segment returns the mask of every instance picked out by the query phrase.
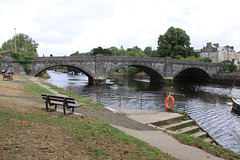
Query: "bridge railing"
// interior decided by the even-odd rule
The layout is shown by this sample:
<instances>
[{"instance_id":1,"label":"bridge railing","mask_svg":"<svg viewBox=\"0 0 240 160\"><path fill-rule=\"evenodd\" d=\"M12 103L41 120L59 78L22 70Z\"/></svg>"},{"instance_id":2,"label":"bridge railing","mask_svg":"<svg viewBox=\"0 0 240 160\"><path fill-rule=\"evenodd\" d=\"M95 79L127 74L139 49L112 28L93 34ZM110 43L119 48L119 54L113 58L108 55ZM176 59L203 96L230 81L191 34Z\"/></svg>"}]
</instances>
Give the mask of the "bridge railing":
<instances>
[{"instance_id":1,"label":"bridge railing","mask_svg":"<svg viewBox=\"0 0 240 160\"><path fill-rule=\"evenodd\" d=\"M101 103L106 106L115 107L127 108L134 109L143 109L160 110L164 110L165 108L165 101L169 93L168 92L154 91L144 91L146 92L141 92L139 97L118 96L107 96L101 95L97 97L94 97L97 102ZM170 95L173 96L175 100L175 103L173 108L179 111L183 111L185 112L185 94L173 93Z\"/></svg>"}]
</instances>

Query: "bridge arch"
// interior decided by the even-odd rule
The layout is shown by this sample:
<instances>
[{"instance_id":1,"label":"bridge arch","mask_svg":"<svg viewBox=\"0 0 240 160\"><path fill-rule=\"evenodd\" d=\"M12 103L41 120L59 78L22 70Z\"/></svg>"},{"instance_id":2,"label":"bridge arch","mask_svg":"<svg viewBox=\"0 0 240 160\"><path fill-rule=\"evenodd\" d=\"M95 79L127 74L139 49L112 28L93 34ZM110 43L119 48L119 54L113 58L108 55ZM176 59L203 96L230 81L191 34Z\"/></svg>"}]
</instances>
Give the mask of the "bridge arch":
<instances>
[{"instance_id":1,"label":"bridge arch","mask_svg":"<svg viewBox=\"0 0 240 160\"><path fill-rule=\"evenodd\" d=\"M209 81L207 80L211 79L211 75L209 74L208 73L208 72L203 69L197 68L184 68L173 75L174 80L192 81Z\"/></svg>"},{"instance_id":2,"label":"bridge arch","mask_svg":"<svg viewBox=\"0 0 240 160\"><path fill-rule=\"evenodd\" d=\"M60 66L64 66L71 67L78 69L80 71L85 73L85 74L89 79L89 83L92 84L93 82L93 74L89 71L86 69L84 69L78 66L70 65L63 65L59 64L55 65L57 64L53 65L55 64L51 65L45 66L39 69L34 72L33 71L33 76L37 76L44 71L48 69Z\"/></svg>"},{"instance_id":3,"label":"bridge arch","mask_svg":"<svg viewBox=\"0 0 240 160\"><path fill-rule=\"evenodd\" d=\"M161 82L163 78L163 76L158 72L152 68L149 67L144 65L134 64L128 64L126 65L120 65L116 67L113 67L112 69L107 72L107 76L108 76L113 72L117 70L117 69L131 67L129 66L135 67L143 71L147 74L148 74L150 78L150 82Z\"/></svg>"}]
</instances>

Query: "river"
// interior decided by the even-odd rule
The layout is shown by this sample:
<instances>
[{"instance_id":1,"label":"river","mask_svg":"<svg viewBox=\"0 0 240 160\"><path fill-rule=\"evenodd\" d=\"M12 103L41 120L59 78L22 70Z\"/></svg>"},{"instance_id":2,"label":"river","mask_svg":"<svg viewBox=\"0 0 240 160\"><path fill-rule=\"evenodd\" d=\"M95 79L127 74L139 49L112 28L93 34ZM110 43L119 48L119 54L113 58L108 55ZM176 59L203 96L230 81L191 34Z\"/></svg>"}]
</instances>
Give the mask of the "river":
<instances>
[{"instance_id":1,"label":"river","mask_svg":"<svg viewBox=\"0 0 240 160\"><path fill-rule=\"evenodd\" d=\"M231 86L208 83L175 82L172 84L151 84L148 79L137 79L125 78L107 79L106 85L102 86L98 86L88 85L88 77L83 74L79 75L71 75L60 73L56 73L52 71L48 71L48 74L52 77L46 81L62 89L69 91L73 91L82 96L89 99L93 95L98 98L101 97L101 101L104 105L111 106L118 106L130 108L157 109L164 110L164 100L169 92L172 92L176 102L174 107L178 110L184 110L184 101L185 103L185 109L189 115L195 119L197 123L207 131L208 131L211 136L224 147L232 150L236 153L240 154L240 116L231 112L231 107L227 106L228 99L227 97ZM240 97L240 87L236 85L232 91L232 96L236 97ZM149 99L142 101L138 99L134 99L142 96L143 99ZM160 102L153 99L164 99ZM183 93L185 97L181 95Z\"/></svg>"}]
</instances>

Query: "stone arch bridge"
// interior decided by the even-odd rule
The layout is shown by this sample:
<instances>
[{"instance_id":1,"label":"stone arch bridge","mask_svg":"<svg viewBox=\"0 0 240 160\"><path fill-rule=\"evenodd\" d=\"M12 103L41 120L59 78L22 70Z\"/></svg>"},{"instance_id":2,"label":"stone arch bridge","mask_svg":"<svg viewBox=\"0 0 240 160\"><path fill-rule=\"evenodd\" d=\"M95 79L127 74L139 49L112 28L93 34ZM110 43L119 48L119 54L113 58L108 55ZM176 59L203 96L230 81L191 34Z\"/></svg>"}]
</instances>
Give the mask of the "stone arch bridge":
<instances>
[{"instance_id":1,"label":"stone arch bridge","mask_svg":"<svg viewBox=\"0 0 240 160\"><path fill-rule=\"evenodd\" d=\"M125 68L129 66L133 66L142 70L148 74L151 82L159 82L171 80L176 79L190 80L197 79L210 79L213 75L221 72L221 64L207 62L189 61L167 58L145 57L137 57L115 56L109 56L97 55L95 56L76 56L66 57L68 56L60 57L39 57L34 59L30 65L31 71L31 75L35 76L39 75L43 71L53 67L60 66L70 66L78 69L86 74L89 78L89 82L93 84L105 83L106 79L110 74L116 70L121 68Z\"/></svg>"}]
</instances>

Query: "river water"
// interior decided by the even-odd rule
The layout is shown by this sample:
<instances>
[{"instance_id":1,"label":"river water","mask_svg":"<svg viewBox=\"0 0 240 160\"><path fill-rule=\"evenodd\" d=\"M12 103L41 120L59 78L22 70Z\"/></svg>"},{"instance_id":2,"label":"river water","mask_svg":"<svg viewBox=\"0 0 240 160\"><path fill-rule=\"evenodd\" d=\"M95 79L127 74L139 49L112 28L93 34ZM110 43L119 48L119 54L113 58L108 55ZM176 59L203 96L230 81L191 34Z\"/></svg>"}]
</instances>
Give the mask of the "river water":
<instances>
[{"instance_id":1,"label":"river water","mask_svg":"<svg viewBox=\"0 0 240 160\"><path fill-rule=\"evenodd\" d=\"M48 71L48 74L52 77L46 81L62 89L69 91L73 91L82 96L88 99L94 95L99 101L99 98L104 105L111 106L119 106L129 108L138 108L160 110L164 110L164 101L170 91L172 92L176 102L174 106L177 110L184 110L184 106L185 104L185 109L189 115L195 119L197 123L207 131L208 131L211 136L224 147L232 150L236 153L240 154L240 116L231 112L231 107L226 106L229 100L227 97L231 86L222 85L207 83L174 82L174 84L151 84L148 79L137 79L125 78L107 79L106 85L102 86L98 86L88 85L88 77L83 74L79 75L71 75L60 73L56 73L52 71ZM240 87L235 85L231 95L240 98ZM140 97L145 100L140 101ZM154 100L156 99L162 99L160 100Z\"/></svg>"}]
</instances>

